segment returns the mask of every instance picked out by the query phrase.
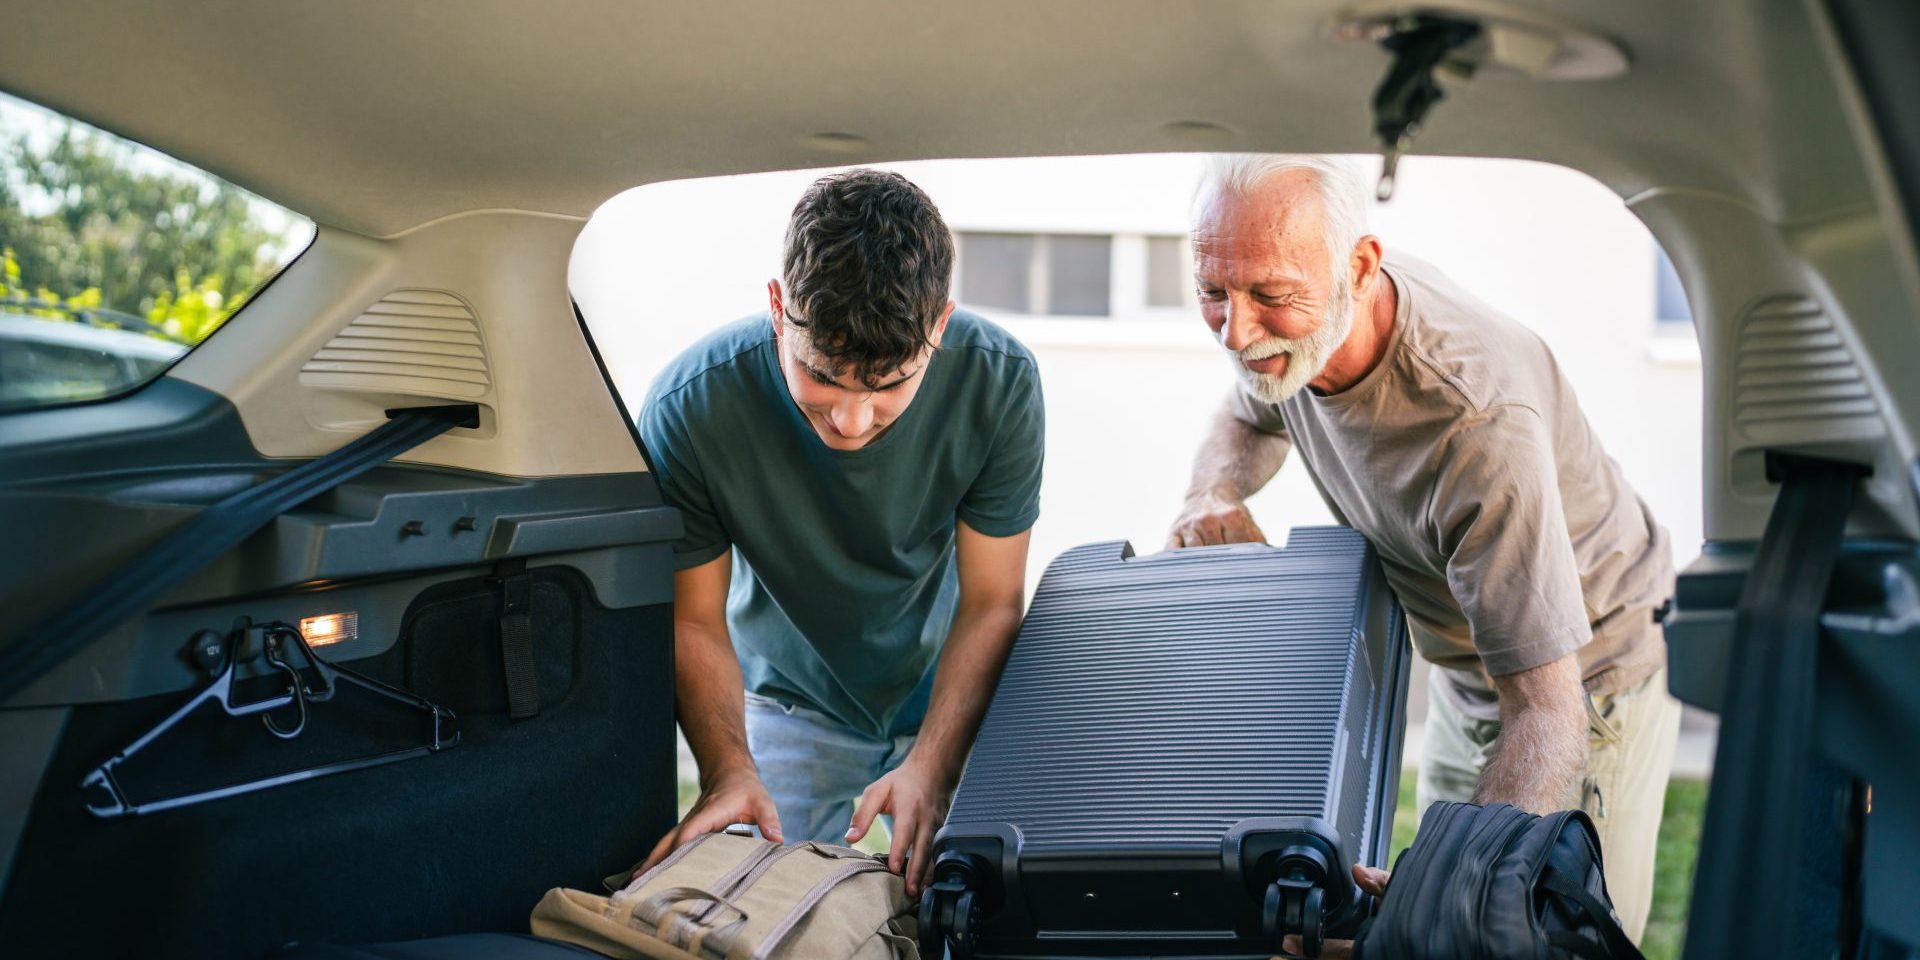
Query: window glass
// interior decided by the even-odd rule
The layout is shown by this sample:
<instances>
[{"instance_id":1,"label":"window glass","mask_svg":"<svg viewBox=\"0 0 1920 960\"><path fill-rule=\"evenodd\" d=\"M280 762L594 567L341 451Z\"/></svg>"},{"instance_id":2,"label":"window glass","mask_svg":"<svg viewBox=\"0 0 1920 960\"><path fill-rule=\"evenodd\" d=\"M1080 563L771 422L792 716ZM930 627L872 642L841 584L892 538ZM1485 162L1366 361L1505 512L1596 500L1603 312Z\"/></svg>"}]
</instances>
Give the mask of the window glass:
<instances>
[{"instance_id":1,"label":"window glass","mask_svg":"<svg viewBox=\"0 0 1920 960\"><path fill-rule=\"evenodd\" d=\"M1045 311L1033 311L1065 316L1108 316L1109 312L1112 237L1097 235L1053 235L1046 237L1048 286Z\"/></svg>"},{"instance_id":2,"label":"window glass","mask_svg":"<svg viewBox=\"0 0 1920 960\"><path fill-rule=\"evenodd\" d=\"M1654 248L1655 262L1656 320L1663 323L1691 324L1693 320L1690 307L1675 266L1663 249L1656 243Z\"/></svg>"},{"instance_id":3,"label":"window glass","mask_svg":"<svg viewBox=\"0 0 1920 960\"><path fill-rule=\"evenodd\" d=\"M1114 239L1111 235L1074 235L960 232L957 236L958 301L967 307L1034 315L1109 317Z\"/></svg>"},{"instance_id":4,"label":"window glass","mask_svg":"<svg viewBox=\"0 0 1920 960\"><path fill-rule=\"evenodd\" d=\"M959 233L958 238L960 301L968 305L1030 313L1035 239L1032 235L988 233Z\"/></svg>"},{"instance_id":5,"label":"window glass","mask_svg":"<svg viewBox=\"0 0 1920 960\"><path fill-rule=\"evenodd\" d=\"M148 382L216 330L311 241L312 222L168 156L11 97L0 95L0 413L114 396Z\"/></svg>"},{"instance_id":6,"label":"window glass","mask_svg":"<svg viewBox=\"0 0 1920 960\"><path fill-rule=\"evenodd\" d=\"M1179 308L1189 306L1193 283L1187 260L1188 239L1184 236L1152 236L1147 238L1147 272L1146 305L1157 308Z\"/></svg>"}]
</instances>

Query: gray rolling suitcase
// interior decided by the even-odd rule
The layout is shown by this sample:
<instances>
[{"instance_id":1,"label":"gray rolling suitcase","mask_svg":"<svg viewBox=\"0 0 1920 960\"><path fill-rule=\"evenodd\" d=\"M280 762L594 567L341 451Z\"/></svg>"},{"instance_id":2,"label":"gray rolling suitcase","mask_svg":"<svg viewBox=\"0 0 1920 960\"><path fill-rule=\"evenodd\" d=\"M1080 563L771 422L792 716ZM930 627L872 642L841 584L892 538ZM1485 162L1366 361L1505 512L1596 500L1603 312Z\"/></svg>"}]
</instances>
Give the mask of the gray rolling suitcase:
<instances>
[{"instance_id":1,"label":"gray rolling suitcase","mask_svg":"<svg viewBox=\"0 0 1920 960\"><path fill-rule=\"evenodd\" d=\"M922 955L991 958L1114 957L1269 957L1287 933L1299 933L1312 955L1323 937L1352 933L1368 906L1351 880L1349 863L1384 864L1396 797L1410 650L1398 608L1367 542L1349 528L1297 528L1284 548L1250 545L1191 549L1140 557L1124 542L1094 543L1065 552L1046 570L992 701L935 847L935 876L920 905Z\"/></svg>"}]
</instances>

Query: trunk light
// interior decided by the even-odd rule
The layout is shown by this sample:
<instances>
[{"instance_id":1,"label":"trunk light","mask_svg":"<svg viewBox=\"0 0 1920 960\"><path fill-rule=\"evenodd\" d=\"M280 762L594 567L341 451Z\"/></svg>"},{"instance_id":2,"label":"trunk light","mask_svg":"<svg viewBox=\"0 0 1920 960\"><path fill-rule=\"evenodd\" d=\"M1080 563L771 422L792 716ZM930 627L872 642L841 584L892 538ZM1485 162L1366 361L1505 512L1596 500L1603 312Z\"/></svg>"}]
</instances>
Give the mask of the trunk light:
<instances>
[{"instance_id":1,"label":"trunk light","mask_svg":"<svg viewBox=\"0 0 1920 960\"><path fill-rule=\"evenodd\" d=\"M299 620L299 628L303 637L310 646L317 647L355 639L357 635L358 620L357 611L318 615Z\"/></svg>"}]
</instances>

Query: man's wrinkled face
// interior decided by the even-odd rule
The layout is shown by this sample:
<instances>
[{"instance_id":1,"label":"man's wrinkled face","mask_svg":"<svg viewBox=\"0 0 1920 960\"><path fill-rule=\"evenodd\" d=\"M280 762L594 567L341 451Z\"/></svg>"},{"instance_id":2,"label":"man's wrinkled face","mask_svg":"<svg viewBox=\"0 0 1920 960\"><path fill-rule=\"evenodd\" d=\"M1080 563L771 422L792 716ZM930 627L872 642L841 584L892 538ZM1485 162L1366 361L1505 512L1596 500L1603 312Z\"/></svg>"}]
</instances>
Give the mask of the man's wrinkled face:
<instances>
[{"instance_id":1,"label":"man's wrinkled face","mask_svg":"<svg viewBox=\"0 0 1920 960\"><path fill-rule=\"evenodd\" d=\"M1305 174L1282 174L1267 181L1247 196L1215 195L1202 208L1193 233L1196 290L1206 324L1234 356L1242 387L1261 400L1278 403L1294 395L1322 372L1351 330L1354 308L1349 264L1330 257L1318 196Z\"/></svg>"},{"instance_id":2,"label":"man's wrinkled face","mask_svg":"<svg viewBox=\"0 0 1920 960\"><path fill-rule=\"evenodd\" d=\"M846 451L861 449L881 436L908 409L924 380L934 350L930 347L896 369L864 382L850 369L840 369L814 347L804 329L784 323L778 338L781 367L791 398L824 443L831 449Z\"/></svg>"}]
</instances>

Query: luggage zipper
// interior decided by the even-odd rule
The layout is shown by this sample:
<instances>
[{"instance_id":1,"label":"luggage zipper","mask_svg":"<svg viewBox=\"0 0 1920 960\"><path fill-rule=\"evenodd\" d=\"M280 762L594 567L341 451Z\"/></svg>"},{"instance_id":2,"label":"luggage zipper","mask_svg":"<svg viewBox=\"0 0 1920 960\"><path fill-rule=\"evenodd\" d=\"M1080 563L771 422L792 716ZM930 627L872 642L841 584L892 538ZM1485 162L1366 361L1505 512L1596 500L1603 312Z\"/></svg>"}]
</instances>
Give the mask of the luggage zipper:
<instances>
[{"instance_id":1,"label":"luggage zipper","mask_svg":"<svg viewBox=\"0 0 1920 960\"><path fill-rule=\"evenodd\" d=\"M1498 843L1491 846L1484 861L1476 860L1474 877L1481 882L1475 913L1481 918L1486 917L1487 899L1493 886L1489 872L1496 865L1516 836L1524 833L1532 824L1534 817L1530 814L1516 809L1517 815L1500 831ZM1482 929L1484 924L1475 922L1475 916L1471 912L1467 918L1467 925L1459 929L1468 930ZM1497 960L1487 950L1486 944L1481 943L1481 956L1489 960Z\"/></svg>"}]
</instances>

